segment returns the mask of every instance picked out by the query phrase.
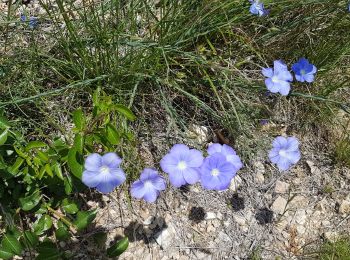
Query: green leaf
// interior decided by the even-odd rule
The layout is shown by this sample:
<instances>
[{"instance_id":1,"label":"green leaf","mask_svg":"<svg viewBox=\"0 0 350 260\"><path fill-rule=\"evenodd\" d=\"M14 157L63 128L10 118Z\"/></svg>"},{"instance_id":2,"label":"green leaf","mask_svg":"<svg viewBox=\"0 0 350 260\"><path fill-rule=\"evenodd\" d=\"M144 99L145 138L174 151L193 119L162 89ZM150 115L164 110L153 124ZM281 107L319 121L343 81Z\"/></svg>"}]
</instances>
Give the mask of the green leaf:
<instances>
[{"instance_id":1,"label":"green leaf","mask_svg":"<svg viewBox=\"0 0 350 260\"><path fill-rule=\"evenodd\" d=\"M69 231L64 227L62 226L58 228L55 232L56 239L60 241L65 241L69 239L70 237L71 236Z\"/></svg>"},{"instance_id":2,"label":"green leaf","mask_svg":"<svg viewBox=\"0 0 350 260\"><path fill-rule=\"evenodd\" d=\"M10 124L8 120L4 117L0 115L0 127L1 129L5 129L10 127Z\"/></svg>"},{"instance_id":3,"label":"green leaf","mask_svg":"<svg viewBox=\"0 0 350 260\"><path fill-rule=\"evenodd\" d=\"M8 168L8 170L12 175L16 175L18 173L19 169L24 162L25 160L23 158L19 157L18 156L15 162L12 166Z\"/></svg>"},{"instance_id":4,"label":"green leaf","mask_svg":"<svg viewBox=\"0 0 350 260\"><path fill-rule=\"evenodd\" d=\"M55 162L53 165L53 170L56 175L59 179L64 180L64 179L61 166L59 162Z\"/></svg>"},{"instance_id":5,"label":"green leaf","mask_svg":"<svg viewBox=\"0 0 350 260\"><path fill-rule=\"evenodd\" d=\"M26 230L28 231L24 231L24 240L27 247L28 248L35 248L38 243L39 243L39 239L37 235L33 232Z\"/></svg>"},{"instance_id":6,"label":"green leaf","mask_svg":"<svg viewBox=\"0 0 350 260\"><path fill-rule=\"evenodd\" d=\"M123 115L128 119L132 121L133 121L137 118L136 117L132 111L127 107L123 105L119 104L115 104L114 107L119 113Z\"/></svg>"},{"instance_id":7,"label":"green leaf","mask_svg":"<svg viewBox=\"0 0 350 260\"><path fill-rule=\"evenodd\" d=\"M47 154L46 153L39 150L38 149L37 154L38 158L43 162L47 163L49 160L49 158Z\"/></svg>"},{"instance_id":8,"label":"green leaf","mask_svg":"<svg viewBox=\"0 0 350 260\"><path fill-rule=\"evenodd\" d=\"M107 249L107 255L110 257L114 257L119 256L128 248L129 242L128 237L124 237L124 238L120 240L116 243Z\"/></svg>"},{"instance_id":9,"label":"green leaf","mask_svg":"<svg viewBox=\"0 0 350 260\"><path fill-rule=\"evenodd\" d=\"M70 202L66 197L62 202L62 207L65 212L70 214L74 214L78 212L79 210L77 206L74 202Z\"/></svg>"},{"instance_id":10,"label":"green leaf","mask_svg":"<svg viewBox=\"0 0 350 260\"><path fill-rule=\"evenodd\" d=\"M96 215L96 210L92 210L94 211L80 211L77 213L77 217L73 224L76 226L78 231L80 231L84 229L95 219Z\"/></svg>"},{"instance_id":11,"label":"green leaf","mask_svg":"<svg viewBox=\"0 0 350 260\"><path fill-rule=\"evenodd\" d=\"M52 220L50 216L48 215L43 215L39 220L38 222L34 223L34 230L35 234L39 235L43 234L46 230L49 230L52 226Z\"/></svg>"},{"instance_id":12,"label":"green leaf","mask_svg":"<svg viewBox=\"0 0 350 260\"><path fill-rule=\"evenodd\" d=\"M31 150L31 149L42 148L47 147L47 144L41 141L36 141L38 140L29 142L25 148L25 149L27 152Z\"/></svg>"},{"instance_id":13,"label":"green leaf","mask_svg":"<svg viewBox=\"0 0 350 260\"><path fill-rule=\"evenodd\" d=\"M75 176L80 179L81 179L82 173L83 171L82 158L83 142L84 144L83 138L80 134L76 134L73 147L69 150L68 155L68 165L74 176Z\"/></svg>"},{"instance_id":14,"label":"green leaf","mask_svg":"<svg viewBox=\"0 0 350 260\"><path fill-rule=\"evenodd\" d=\"M28 211L32 210L35 206L37 206L40 201L42 196L41 195L39 190L37 190L33 192L34 193L26 197L18 199L21 207L24 211Z\"/></svg>"},{"instance_id":15,"label":"green leaf","mask_svg":"<svg viewBox=\"0 0 350 260\"><path fill-rule=\"evenodd\" d=\"M2 246L6 251L11 252L17 255L19 255L21 254L23 249L19 241L13 235L5 234L2 241Z\"/></svg>"},{"instance_id":16,"label":"green leaf","mask_svg":"<svg viewBox=\"0 0 350 260\"><path fill-rule=\"evenodd\" d=\"M14 255L13 253L8 251L2 247L0 247L0 259L5 259L3 260L11 259Z\"/></svg>"},{"instance_id":17,"label":"green leaf","mask_svg":"<svg viewBox=\"0 0 350 260\"><path fill-rule=\"evenodd\" d=\"M85 126L85 117L83 112L81 108L78 109L73 112L73 121L76 127L79 131L83 131Z\"/></svg>"},{"instance_id":18,"label":"green leaf","mask_svg":"<svg viewBox=\"0 0 350 260\"><path fill-rule=\"evenodd\" d=\"M7 140L8 134L8 130L9 132L8 128L4 130L0 135L0 145L3 145Z\"/></svg>"},{"instance_id":19,"label":"green leaf","mask_svg":"<svg viewBox=\"0 0 350 260\"><path fill-rule=\"evenodd\" d=\"M54 260L61 259L62 254L57 248L55 244L50 241L46 241L39 245L37 250L39 254L36 258L36 260Z\"/></svg>"},{"instance_id":20,"label":"green leaf","mask_svg":"<svg viewBox=\"0 0 350 260\"><path fill-rule=\"evenodd\" d=\"M71 176L69 175L65 178L64 179L64 188L66 195L70 195L73 189L72 180Z\"/></svg>"},{"instance_id":21,"label":"green leaf","mask_svg":"<svg viewBox=\"0 0 350 260\"><path fill-rule=\"evenodd\" d=\"M116 145L120 142L120 135L114 126L110 124L108 124L107 127L107 139L111 144Z\"/></svg>"}]
</instances>

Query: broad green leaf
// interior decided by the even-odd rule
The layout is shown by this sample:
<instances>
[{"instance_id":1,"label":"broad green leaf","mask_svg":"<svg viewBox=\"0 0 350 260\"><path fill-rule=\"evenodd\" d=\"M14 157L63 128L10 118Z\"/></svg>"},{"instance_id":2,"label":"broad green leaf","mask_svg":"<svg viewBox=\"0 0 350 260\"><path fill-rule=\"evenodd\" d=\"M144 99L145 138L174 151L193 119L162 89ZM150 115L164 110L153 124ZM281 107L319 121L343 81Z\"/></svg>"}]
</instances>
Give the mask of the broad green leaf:
<instances>
[{"instance_id":1,"label":"broad green leaf","mask_svg":"<svg viewBox=\"0 0 350 260\"><path fill-rule=\"evenodd\" d=\"M10 127L10 124L8 120L4 117L0 115L0 129L5 129Z\"/></svg>"},{"instance_id":2,"label":"broad green leaf","mask_svg":"<svg viewBox=\"0 0 350 260\"><path fill-rule=\"evenodd\" d=\"M69 175L65 178L64 179L64 188L66 195L70 195L73 189L72 180L71 176Z\"/></svg>"},{"instance_id":3,"label":"broad green leaf","mask_svg":"<svg viewBox=\"0 0 350 260\"><path fill-rule=\"evenodd\" d=\"M55 232L56 239L60 241L64 241L68 240L71 236L69 231L68 231L66 227L61 226L61 227L58 228Z\"/></svg>"},{"instance_id":4,"label":"broad green leaf","mask_svg":"<svg viewBox=\"0 0 350 260\"><path fill-rule=\"evenodd\" d=\"M25 148L26 151L28 151L32 149L41 148L47 147L47 144L41 141L36 141L38 140L29 142Z\"/></svg>"},{"instance_id":5,"label":"broad green leaf","mask_svg":"<svg viewBox=\"0 0 350 260\"><path fill-rule=\"evenodd\" d=\"M28 248L32 248L37 247L35 246L39 243L39 239L37 235L33 232L27 230L25 231L24 232L24 240L27 247Z\"/></svg>"},{"instance_id":6,"label":"broad green leaf","mask_svg":"<svg viewBox=\"0 0 350 260\"><path fill-rule=\"evenodd\" d=\"M124 238L120 240L113 245L107 249L107 255L110 257L114 257L119 256L128 248L129 242L128 237L124 237Z\"/></svg>"},{"instance_id":7,"label":"broad green leaf","mask_svg":"<svg viewBox=\"0 0 350 260\"><path fill-rule=\"evenodd\" d=\"M73 112L73 121L76 127L79 131L83 131L85 126L85 117L83 112L81 108L78 109Z\"/></svg>"},{"instance_id":8,"label":"broad green leaf","mask_svg":"<svg viewBox=\"0 0 350 260\"><path fill-rule=\"evenodd\" d=\"M8 170L12 175L16 175L18 173L19 169L24 162L25 160L23 158L19 157L18 156L14 164L11 167L10 166Z\"/></svg>"},{"instance_id":9,"label":"broad green leaf","mask_svg":"<svg viewBox=\"0 0 350 260\"><path fill-rule=\"evenodd\" d=\"M46 153L39 150L38 149L37 154L38 158L42 161L46 163L49 161L49 158L47 154Z\"/></svg>"},{"instance_id":10,"label":"broad green leaf","mask_svg":"<svg viewBox=\"0 0 350 260\"><path fill-rule=\"evenodd\" d=\"M116 145L120 142L120 135L116 129L115 127L110 124L108 124L107 127L107 139L111 144Z\"/></svg>"},{"instance_id":11,"label":"broad green leaf","mask_svg":"<svg viewBox=\"0 0 350 260\"><path fill-rule=\"evenodd\" d=\"M79 134L78 133L75 137L74 143L73 147L69 150L68 155L68 165L73 175L80 179L81 179L82 174L83 170L82 159L83 141L83 137Z\"/></svg>"},{"instance_id":12,"label":"broad green leaf","mask_svg":"<svg viewBox=\"0 0 350 260\"><path fill-rule=\"evenodd\" d=\"M78 211L76 219L73 224L76 226L78 231L80 231L84 229L95 219L96 215L96 211L95 210L91 211Z\"/></svg>"},{"instance_id":13,"label":"broad green leaf","mask_svg":"<svg viewBox=\"0 0 350 260\"><path fill-rule=\"evenodd\" d=\"M123 105L119 104L115 104L114 107L119 113L123 115L128 119L132 121L133 121L137 118L136 117L132 111L127 107Z\"/></svg>"},{"instance_id":14,"label":"broad green leaf","mask_svg":"<svg viewBox=\"0 0 350 260\"><path fill-rule=\"evenodd\" d=\"M38 222L34 223L34 230L35 234L39 235L43 234L46 230L49 230L52 226L52 220L50 216L48 215L43 215L39 220Z\"/></svg>"},{"instance_id":15,"label":"broad green leaf","mask_svg":"<svg viewBox=\"0 0 350 260\"><path fill-rule=\"evenodd\" d=\"M62 202L62 207L65 212L70 214L74 214L78 212L79 210L77 206L74 202L70 202L66 197Z\"/></svg>"},{"instance_id":16,"label":"broad green leaf","mask_svg":"<svg viewBox=\"0 0 350 260\"><path fill-rule=\"evenodd\" d=\"M32 210L35 206L37 206L40 201L42 196L41 195L39 190L35 190L34 193L26 197L18 199L21 207L24 211L28 211Z\"/></svg>"},{"instance_id":17,"label":"broad green leaf","mask_svg":"<svg viewBox=\"0 0 350 260\"><path fill-rule=\"evenodd\" d=\"M8 134L8 130L9 132L8 128L4 130L0 135L0 145L3 145L7 140Z\"/></svg>"},{"instance_id":18,"label":"broad green leaf","mask_svg":"<svg viewBox=\"0 0 350 260\"><path fill-rule=\"evenodd\" d=\"M36 258L36 260L56 260L61 259L62 254L57 248L55 244L50 241L45 241L39 245L37 250L39 254Z\"/></svg>"},{"instance_id":19,"label":"broad green leaf","mask_svg":"<svg viewBox=\"0 0 350 260\"><path fill-rule=\"evenodd\" d=\"M0 259L7 260L7 259L11 259L14 255L13 253L8 251L2 247L0 247Z\"/></svg>"},{"instance_id":20,"label":"broad green leaf","mask_svg":"<svg viewBox=\"0 0 350 260\"><path fill-rule=\"evenodd\" d=\"M11 252L17 255L20 255L23 249L19 241L13 235L5 234L2 241L2 246L6 251Z\"/></svg>"}]
</instances>

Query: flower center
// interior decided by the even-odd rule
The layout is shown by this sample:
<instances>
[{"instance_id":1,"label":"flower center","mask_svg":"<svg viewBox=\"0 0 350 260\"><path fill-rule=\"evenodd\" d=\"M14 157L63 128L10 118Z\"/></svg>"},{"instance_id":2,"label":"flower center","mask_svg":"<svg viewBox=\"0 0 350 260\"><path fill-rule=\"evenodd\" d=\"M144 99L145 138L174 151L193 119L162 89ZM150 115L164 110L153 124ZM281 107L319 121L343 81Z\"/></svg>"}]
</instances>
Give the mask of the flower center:
<instances>
[{"instance_id":1,"label":"flower center","mask_svg":"<svg viewBox=\"0 0 350 260\"><path fill-rule=\"evenodd\" d=\"M110 171L109 167L105 166L101 166L103 167L100 167L100 173L103 174L109 174L110 172Z\"/></svg>"},{"instance_id":2,"label":"flower center","mask_svg":"<svg viewBox=\"0 0 350 260\"><path fill-rule=\"evenodd\" d=\"M279 151L279 155L283 157L286 157L287 156L287 152L286 151L282 149L282 150Z\"/></svg>"},{"instance_id":3,"label":"flower center","mask_svg":"<svg viewBox=\"0 0 350 260\"><path fill-rule=\"evenodd\" d=\"M301 75L305 75L306 73L307 72L303 69L300 71Z\"/></svg>"},{"instance_id":4,"label":"flower center","mask_svg":"<svg viewBox=\"0 0 350 260\"><path fill-rule=\"evenodd\" d=\"M153 186L151 181L145 181L144 183L144 187L147 188L149 188Z\"/></svg>"},{"instance_id":5,"label":"flower center","mask_svg":"<svg viewBox=\"0 0 350 260\"><path fill-rule=\"evenodd\" d=\"M271 78L272 82L277 83L279 82L279 80L277 76L274 76Z\"/></svg>"},{"instance_id":6,"label":"flower center","mask_svg":"<svg viewBox=\"0 0 350 260\"><path fill-rule=\"evenodd\" d=\"M212 176L214 176L214 177L219 175L220 171L218 169L214 168L214 170L213 168L211 172Z\"/></svg>"},{"instance_id":7,"label":"flower center","mask_svg":"<svg viewBox=\"0 0 350 260\"><path fill-rule=\"evenodd\" d=\"M185 161L180 161L177 166L179 168L177 169L184 170L187 168L187 165Z\"/></svg>"}]
</instances>

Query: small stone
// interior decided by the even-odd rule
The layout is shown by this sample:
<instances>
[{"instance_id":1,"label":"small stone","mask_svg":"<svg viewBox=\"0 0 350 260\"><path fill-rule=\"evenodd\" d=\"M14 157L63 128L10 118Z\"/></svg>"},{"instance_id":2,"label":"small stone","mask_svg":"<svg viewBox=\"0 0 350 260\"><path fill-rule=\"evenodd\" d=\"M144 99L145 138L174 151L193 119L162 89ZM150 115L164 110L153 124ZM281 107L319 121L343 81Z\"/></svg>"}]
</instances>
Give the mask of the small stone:
<instances>
[{"instance_id":1,"label":"small stone","mask_svg":"<svg viewBox=\"0 0 350 260\"><path fill-rule=\"evenodd\" d=\"M206 144L208 142L209 138L209 131L207 127L198 125L192 124L186 132L185 134L188 138L193 140L196 143L200 145Z\"/></svg>"},{"instance_id":2,"label":"small stone","mask_svg":"<svg viewBox=\"0 0 350 260\"><path fill-rule=\"evenodd\" d=\"M278 193L284 193L288 192L288 190L290 185L288 183L280 181L277 181L275 187L275 192Z\"/></svg>"},{"instance_id":3,"label":"small stone","mask_svg":"<svg viewBox=\"0 0 350 260\"><path fill-rule=\"evenodd\" d=\"M350 201L348 200L344 200L340 203L339 212L339 213L343 214L347 214L350 213Z\"/></svg>"},{"instance_id":4,"label":"small stone","mask_svg":"<svg viewBox=\"0 0 350 260\"><path fill-rule=\"evenodd\" d=\"M59 244L60 247L63 248L67 245L66 244L64 241L60 241Z\"/></svg>"},{"instance_id":5,"label":"small stone","mask_svg":"<svg viewBox=\"0 0 350 260\"><path fill-rule=\"evenodd\" d=\"M301 225L297 225L296 228L296 229L299 235L300 234L301 235L305 233L306 231L305 227Z\"/></svg>"},{"instance_id":6,"label":"small stone","mask_svg":"<svg viewBox=\"0 0 350 260\"><path fill-rule=\"evenodd\" d=\"M331 221L325 220L321 222L322 224L322 226L326 227L330 226L331 223L329 222Z\"/></svg>"},{"instance_id":7,"label":"small stone","mask_svg":"<svg viewBox=\"0 0 350 260\"><path fill-rule=\"evenodd\" d=\"M242 183L243 181L239 175L236 175L231 181L229 189L234 192L236 192Z\"/></svg>"},{"instance_id":8,"label":"small stone","mask_svg":"<svg viewBox=\"0 0 350 260\"><path fill-rule=\"evenodd\" d=\"M219 211L216 215L216 217L220 220L224 219L223 218L223 216Z\"/></svg>"},{"instance_id":9,"label":"small stone","mask_svg":"<svg viewBox=\"0 0 350 260\"><path fill-rule=\"evenodd\" d=\"M337 232L333 231L329 231L324 233L324 238L325 238L329 241L333 243L337 241L336 240L339 238L339 234Z\"/></svg>"},{"instance_id":10,"label":"small stone","mask_svg":"<svg viewBox=\"0 0 350 260\"><path fill-rule=\"evenodd\" d=\"M153 216L149 216L148 218L143 221L144 226L145 225L149 225L153 222L154 218Z\"/></svg>"},{"instance_id":11,"label":"small stone","mask_svg":"<svg viewBox=\"0 0 350 260\"><path fill-rule=\"evenodd\" d=\"M102 195L102 200L107 203L110 202L110 197L106 196L107 195Z\"/></svg>"},{"instance_id":12,"label":"small stone","mask_svg":"<svg viewBox=\"0 0 350 260\"><path fill-rule=\"evenodd\" d=\"M298 224L302 225L305 224L307 218L306 211L301 209L302 210L297 210L295 214L295 220Z\"/></svg>"},{"instance_id":13,"label":"small stone","mask_svg":"<svg viewBox=\"0 0 350 260\"><path fill-rule=\"evenodd\" d=\"M259 184L263 184L265 180L264 175L261 173L256 173L255 176L255 182Z\"/></svg>"},{"instance_id":14,"label":"small stone","mask_svg":"<svg viewBox=\"0 0 350 260\"><path fill-rule=\"evenodd\" d=\"M207 212L205 216L205 220L209 220L216 219L217 216L216 215L214 212Z\"/></svg>"},{"instance_id":15,"label":"small stone","mask_svg":"<svg viewBox=\"0 0 350 260\"><path fill-rule=\"evenodd\" d=\"M210 226L209 224L206 230L207 233L215 232L216 229L215 228L211 223Z\"/></svg>"},{"instance_id":16,"label":"small stone","mask_svg":"<svg viewBox=\"0 0 350 260\"><path fill-rule=\"evenodd\" d=\"M234 221L240 225L241 226L246 226L246 219L244 217L237 215L233 215L233 217Z\"/></svg>"},{"instance_id":17,"label":"small stone","mask_svg":"<svg viewBox=\"0 0 350 260\"><path fill-rule=\"evenodd\" d=\"M166 249L173 244L175 235L175 230L173 226L169 223L167 227L159 232L155 235L156 239L156 242L164 249Z\"/></svg>"},{"instance_id":18,"label":"small stone","mask_svg":"<svg viewBox=\"0 0 350 260\"><path fill-rule=\"evenodd\" d=\"M89 207L93 208L97 207L97 203L94 201L88 201L87 204Z\"/></svg>"},{"instance_id":19,"label":"small stone","mask_svg":"<svg viewBox=\"0 0 350 260\"><path fill-rule=\"evenodd\" d=\"M274 201L274 202L271 207L271 209L274 213L278 214L282 214L285 211L287 203L287 200L280 196Z\"/></svg>"}]
</instances>

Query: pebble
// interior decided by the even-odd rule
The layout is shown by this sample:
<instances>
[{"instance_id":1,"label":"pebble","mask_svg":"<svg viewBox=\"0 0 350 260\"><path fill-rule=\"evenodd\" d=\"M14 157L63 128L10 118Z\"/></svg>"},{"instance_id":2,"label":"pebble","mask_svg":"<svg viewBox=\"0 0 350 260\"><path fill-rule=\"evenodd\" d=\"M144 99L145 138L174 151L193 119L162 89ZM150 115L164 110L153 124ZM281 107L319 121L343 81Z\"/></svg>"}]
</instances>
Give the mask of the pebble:
<instances>
[{"instance_id":1,"label":"pebble","mask_svg":"<svg viewBox=\"0 0 350 260\"><path fill-rule=\"evenodd\" d=\"M217 217L215 213L213 212L207 212L205 215L205 220L210 220L218 218Z\"/></svg>"},{"instance_id":2,"label":"pebble","mask_svg":"<svg viewBox=\"0 0 350 260\"><path fill-rule=\"evenodd\" d=\"M173 242L175 235L175 230L172 224L168 223L168 227L160 231L155 235L157 244L161 246L164 249L166 249L173 245L174 241Z\"/></svg>"},{"instance_id":3,"label":"pebble","mask_svg":"<svg viewBox=\"0 0 350 260\"><path fill-rule=\"evenodd\" d=\"M273 202L273 203L271 207L271 209L274 213L278 214L282 214L285 211L287 203L287 200L280 196Z\"/></svg>"},{"instance_id":4,"label":"pebble","mask_svg":"<svg viewBox=\"0 0 350 260\"><path fill-rule=\"evenodd\" d=\"M243 181L239 175L236 175L231 181L229 189L230 190L234 192L236 192L241 185Z\"/></svg>"},{"instance_id":5,"label":"pebble","mask_svg":"<svg viewBox=\"0 0 350 260\"><path fill-rule=\"evenodd\" d=\"M344 200L340 203L339 212L339 213L343 214L347 214L350 213L350 201L348 200Z\"/></svg>"},{"instance_id":6,"label":"pebble","mask_svg":"<svg viewBox=\"0 0 350 260\"><path fill-rule=\"evenodd\" d=\"M275 185L275 192L278 193L287 193L289 189L289 185L290 186L288 183L280 181L277 181Z\"/></svg>"}]
</instances>

